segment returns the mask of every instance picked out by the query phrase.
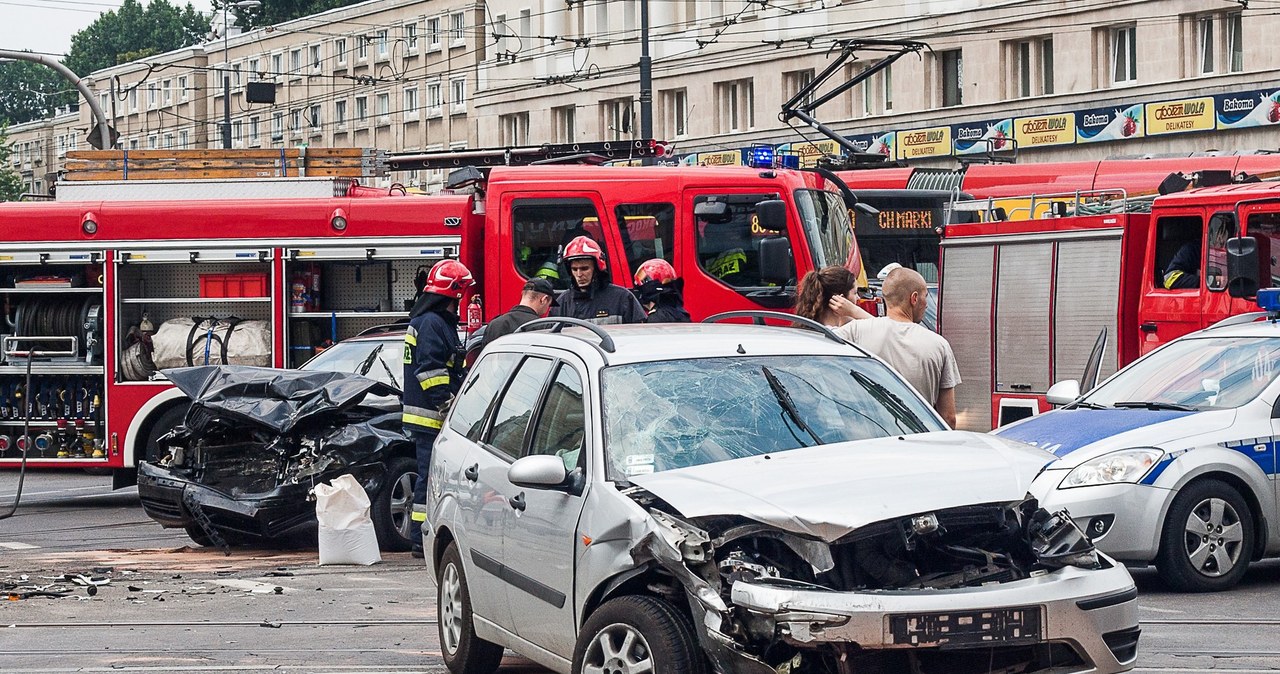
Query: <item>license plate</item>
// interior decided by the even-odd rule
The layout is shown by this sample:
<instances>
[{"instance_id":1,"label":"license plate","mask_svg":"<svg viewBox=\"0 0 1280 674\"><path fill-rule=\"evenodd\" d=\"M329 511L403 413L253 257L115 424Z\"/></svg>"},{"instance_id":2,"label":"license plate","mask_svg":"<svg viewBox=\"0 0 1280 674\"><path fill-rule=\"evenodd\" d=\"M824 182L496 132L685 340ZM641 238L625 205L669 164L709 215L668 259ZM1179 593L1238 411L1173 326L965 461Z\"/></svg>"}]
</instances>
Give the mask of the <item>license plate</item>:
<instances>
[{"instance_id":1,"label":"license plate","mask_svg":"<svg viewBox=\"0 0 1280 674\"><path fill-rule=\"evenodd\" d=\"M1035 606L986 610L891 615L889 624L893 644L919 646L972 646L988 644L1010 644L1040 642L1043 622L1042 608Z\"/></svg>"}]
</instances>

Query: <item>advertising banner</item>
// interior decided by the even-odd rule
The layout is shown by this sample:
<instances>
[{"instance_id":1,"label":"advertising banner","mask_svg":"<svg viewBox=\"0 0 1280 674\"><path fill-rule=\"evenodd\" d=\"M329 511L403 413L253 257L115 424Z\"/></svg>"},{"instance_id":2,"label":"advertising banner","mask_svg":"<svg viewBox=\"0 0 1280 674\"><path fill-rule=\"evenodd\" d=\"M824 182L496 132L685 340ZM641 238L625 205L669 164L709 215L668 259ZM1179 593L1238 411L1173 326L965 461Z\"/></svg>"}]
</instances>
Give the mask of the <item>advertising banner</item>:
<instances>
[{"instance_id":1,"label":"advertising banner","mask_svg":"<svg viewBox=\"0 0 1280 674\"><path fill-rule=\"evenodd\" d=\"M989 151L1003 151L1008 149L1008 140L1013 137L1012 129L1013 119L1001 119L957 124L952 126L952 133L955 155L983 154Z\"/></svg>"},{"instance_id":2,"label":"advertising banner","mask_svg":"<svg viewBox=\"0 0 1280 674\"><path fill-rule=\"evenodd\" d=\"M1143 108L1141 104L1125 107L1099 108L1076 111L1076 134L1077 142L1084 143L1125 140L1144 136Z\"/></svg>"},{"instance_id":3,"label":"advertising banner","mask_svg":"<svg viewBox=\"0 0 1280 674\"><path fill-rule=\"evenodd\" d=\"M832 140L822 140L824 141L791 143L778 146L778 150L792 153L799 157L799 167L804 168L811 168L815 166L819 158L826 155L841 155L845 152Z\"/></svg>"},{"instance_id":4,"label":"advertising banner","mask_svg":"<svg viewBox=\"0 0 1280 674\"><path fill-rule=\"evenodd\" d=\"M1076 142L1075 113L1064 113L1062 114L1017 118L1014 123L1015 136L1020 150L1038 147L1071 144Z\"/></svg>"},{"instance_id":5,"label":"advertising banner","mask_svg":"<svg viewBox=\"0 0 1280 674\"><path fill-rule=\"evenodd\" d=\"M1145 134L1150 136L1197 131L1213 130L1216 126L1214 97L1197 98L1145 104Z\"/></svg>"},{"instance_id":6,"label":"advertising banner","mask_svg":"<svg viewBox=\"0 0 1280 674\"><path fill-rule=\"evenodd\" d=\"M1219 94L1214 97L1218 129L1230 129L1267 126L1280 123L1280 90L1265 90L1228 94Z\"/></svg>"},{"instance_id":7,"label":"advertising banner","mask_svg":"<svg viewBox=\"0 0 1280 674\"><path fill-rule=\"evenodd\" d=\"M868 147L867 152L881 154L890 159L895 158L896 132L888 132L875 135Z\"/></svg>"},{"instance_id":8,"label":"advertising banner","mask_svg":"<svg viewBox=\"0 0 1280 674\"><path fill-rule=\"evenodd\" d=\"M897 132L898 153L897 158L904 160L951 155L951 127L945 126Z\"/></svg>"},{"instance_id":9,"label":"advertising banner","mask_svg":"<svg viewBox=\"0 0 1280 674\"><path fill-rule=\"evenodd\" d=\"M694 164L704 166L738 166L743 165L742 155L742 151L738 150L729 150L725 151L705 152L697 153Z\"/></svg>"}]
</instances>

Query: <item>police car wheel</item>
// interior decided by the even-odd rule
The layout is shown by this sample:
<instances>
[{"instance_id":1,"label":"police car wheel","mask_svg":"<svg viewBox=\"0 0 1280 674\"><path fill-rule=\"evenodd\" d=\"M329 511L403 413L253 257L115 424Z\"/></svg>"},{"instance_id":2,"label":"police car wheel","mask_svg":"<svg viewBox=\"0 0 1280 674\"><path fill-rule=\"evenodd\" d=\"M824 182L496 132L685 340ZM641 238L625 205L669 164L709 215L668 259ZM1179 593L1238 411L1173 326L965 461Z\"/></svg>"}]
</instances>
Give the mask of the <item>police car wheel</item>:
<instances>
[{"instance_id":1,"label":"police car wheel","mask_svg":"<svg viewBox=\"0 0 1280 674\"><path fill-rule=\"evenodd\" d=\"M1222 481L1209 479L1198 481L1184 487L1175 498L1165 519L1157 565L1160 576L1176 590L1191 592L1221 591L1236 585L1244 574L1253 555L1254 537L1253 515L1246 501L1236 488Z\"/></svg>"}]
</instances>

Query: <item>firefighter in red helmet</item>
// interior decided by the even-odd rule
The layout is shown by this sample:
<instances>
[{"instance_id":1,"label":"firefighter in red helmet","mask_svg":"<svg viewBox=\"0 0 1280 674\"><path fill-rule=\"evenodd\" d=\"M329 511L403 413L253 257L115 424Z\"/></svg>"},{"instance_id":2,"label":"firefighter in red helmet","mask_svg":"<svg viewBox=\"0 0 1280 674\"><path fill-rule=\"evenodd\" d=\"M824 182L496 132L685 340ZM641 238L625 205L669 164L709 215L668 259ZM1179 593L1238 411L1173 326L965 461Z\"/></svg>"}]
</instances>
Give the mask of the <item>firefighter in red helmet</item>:
<instances>
[{"instance_id":1,"label":"firefighter in red helmet","mask_svg":"<svg viewBox=\"0 0 1280 674\"><path fill-rule=\"evenodd\" d=\"M588 236L578 236L565 245L560 261L569 269L572 283L570 288L561 292L550 315L582 319L602 324L631 323L641 323L645 321L645 312L634 295L623 288L612 283L606 273L607 265L601 246Z\"/></svg>"},{"instance_id":2,"label":"firefighter in red helmet","mask_svg":"<svg viewBox=\"0 0 1280 674\"><path fill-rule=\"evenodd\" d=\"M422 292L410 313L410 322L405 333L402 419L405 432L415 441L418 475L414 486L410 533L414 556L422 556L421 528L426 520L427 481L433 444L441 428L446 406L460 387L464 375L462 350L457 334L459 302L474 280L468 268L457 260L442 260L434 265L427 274Z\"/></svg>"},{"instance_id":3,"label":"firefighter in red helmet","mask_svg":"<svg viewBox=\"0 0 1280 674\"><path fill-rule=\"evenodd\" d=\"M656 258L645 261L639 266L634 277L635 284L633 292L647 312L647 323L686 323L692 320L684 307L681 293L683 282L679 279L673 266L664 259Z\"/></svg>"}]
</instances>

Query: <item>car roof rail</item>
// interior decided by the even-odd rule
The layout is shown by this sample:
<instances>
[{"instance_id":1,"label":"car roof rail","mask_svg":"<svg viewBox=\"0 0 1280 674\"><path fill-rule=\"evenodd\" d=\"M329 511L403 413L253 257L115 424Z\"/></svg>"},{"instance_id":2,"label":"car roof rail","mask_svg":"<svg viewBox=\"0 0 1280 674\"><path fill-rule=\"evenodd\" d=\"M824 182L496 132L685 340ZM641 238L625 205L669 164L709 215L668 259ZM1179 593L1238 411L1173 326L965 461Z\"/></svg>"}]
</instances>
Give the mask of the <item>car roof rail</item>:
<instances>
[{"instance_id":1,"label":"car roof rail","mask_svg":"<svg viewBox=\"0 0 1280 674\"><path fill-rule=\"evenodd\" d=\"M409 323L407 318L393 323L376 325L359 332L355 337L360 337L405 330Z\"/></svg>"},{"instance_id":2,"label":"car roof rail","mask_svg":"<svg viewBox=\"0 0 1280 674\"><path fill-rule=\"evenodd\" d=\"M549 329L553 333L561 333L564 327L582 327L594 333L600 340L599 349L604 352L614 353L616 349L614 342L608 333L598 325L587 321L568 317L548 317L533 320L518 327L515 332L527 332L535 330Z\"/></svg>"},{"instance_id":3,"label":"car roof rail","mask_svg":"<svg viewBox=\"0 0 1280 674\"><path fill-rule=\"evenodd\" d=\"M736 318L751 318L754 325L766 325L765 319L772 319L791 322L805 328L818 332L829 339L843 345L850 345L847 341L838 336L828 327L816 321L792 314L781 312L757 310L735 310L716 314L703 319L701 323L715 323Z\"/></svg>"}]
</instances>

